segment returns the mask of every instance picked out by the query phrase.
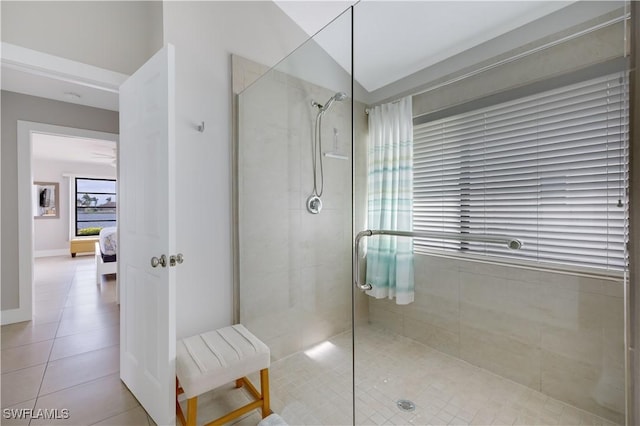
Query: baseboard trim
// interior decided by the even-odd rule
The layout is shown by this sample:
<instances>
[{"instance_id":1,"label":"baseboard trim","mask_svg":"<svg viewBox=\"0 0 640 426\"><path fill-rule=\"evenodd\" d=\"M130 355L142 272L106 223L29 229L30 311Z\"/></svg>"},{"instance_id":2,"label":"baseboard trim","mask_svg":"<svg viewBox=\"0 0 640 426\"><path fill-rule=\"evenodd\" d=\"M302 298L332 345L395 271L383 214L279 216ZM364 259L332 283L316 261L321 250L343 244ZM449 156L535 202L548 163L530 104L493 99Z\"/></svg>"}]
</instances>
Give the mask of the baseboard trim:
<instances>
[{"instance_id":1,"label":"baseboard trim","mask_svg":"<svg viewBox=\"0 0 640 426\"><path fill-rule=\"evenodd\" d=\"M64 249L46 250L41 250L35 251L34 256L35 258L60 256L69 255L70 257L70 253L68 248Z\"/></svg>"},{"instance_id":2,"label":"baseboard trim","mask_svg":"<svg viewBox=\"0 0 640 426\"><path fill-rule=\"evenodd\" d=\"M1 325L5 325L10 324L27 321L31 321L31 313L27 309L21 308L16 308L14 309L2 310L0 314L1 314L1 319L0 321Z\"/></svg>"}]
</instances>

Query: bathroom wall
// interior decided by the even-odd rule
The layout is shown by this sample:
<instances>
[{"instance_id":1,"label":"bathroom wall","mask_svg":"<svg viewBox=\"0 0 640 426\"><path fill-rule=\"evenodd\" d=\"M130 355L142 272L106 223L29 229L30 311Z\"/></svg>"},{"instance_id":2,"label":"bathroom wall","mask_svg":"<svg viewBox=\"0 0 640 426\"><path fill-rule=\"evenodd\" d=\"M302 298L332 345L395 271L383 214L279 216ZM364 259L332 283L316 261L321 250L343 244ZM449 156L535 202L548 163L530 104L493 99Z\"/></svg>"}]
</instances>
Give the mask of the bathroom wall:
<instances>
[{"instance_id":1,"label":"bathroom wall","mask_svg":"<svg viewBox=\"0 0 640 426\"><path fill-rule=\"evenodd\" d=\"M232 256L231 175L232 126L231 53L242 55L272 67L309 37L272 2L256 1L169 1L163 3L164 42L174 44L176 48L176 136L179 148L176 152L176 168L177 184L180 189L176 194L177 221L180 225L176 238L176 244L188 259L175 273L181 290L176 295L177 324L176 335L182 337L232 324ZM195 127L205 121L205 131L201 133ZM193 208L193 200L197 200L198 208Z\"/></svg>"},{"instance_id":2,"label":"bathroom wall","mask_svg":"<svg viewBox=\"0 0 640 426\"><path fill-rule=\"evenodd\" d=\"M316 110L310 104L312 99L323 103L335 93L277 71L270 71L241 95L239 101L239 204L240 320L271 348L273 358L277 359L311 346L350 328L351 302L350 276L351 272L350 244L352 231L351 211L351 145L350 102L335 103L323 121L324 151L334 150L334 129L337 129L338 151L348 156L349 160L324 158L324 180L323 209L317 216L306 212L306 199L312 190L313 178L311 167L311 141Z\"/></svg>"},{"instance_id":3,"label":"bathroom wall","mask_svg":"<svg viewBox=\"0 0 640 426\"><path fill-rule=\"evenodd\" d=\"M415 116L440 110L444 108L461 104L536 82L540 82L564 74L587 68L590 66L621 58L624 54L624 24L620 22L593 31L525 56L514 61L509 61L491 69L490 71L467 77L451 85L444 86L413 97L413 111ZM493 66L506 58L513 57L527 50L537 48L559 37L558 35L553 35L510 51L504 54L487 59L475 65L474 69ZM576 33L595 24L618 17L619 13L611 13L604 16L567 30L559 34ZM483 45L473 50L483 52ZM458 74L451 74L443 80L454 77Z\"/></svg>"},{"instance_id":4,"label":"bathroom wall","mask_svg":"<svg viewBox=\"0 0 640 426\"><path fill-rule=\"evenodd\" d=\"M444 60L372 92L369 99L373 103L382 103L408 95L419 94L413 98L415 114L426 113L503 90L508 87L517 87L529 83L623 56L625 51L625 27L623 22L615 22L624 12L624 1L584 1L574 3L562 9ZM497 62L526 53L530 52L518 61L508 61L502 64L500 71L494 67ZM474 76L468 75L489 66L490 72ZM454 84L444 84L452 79L462 76L466 77ZM590 30L596 26L601 26L595 30ZM612 25L602 25L607 22Z\"/></svg>"},{"instance_id":5,"label":"bathroom wall","mask_svg":"<svg viewBox=\"0 0 640 426\"><path fill-rule=\"evenodd\" d=\"M2 1L1 7L2 17L2 41L38 51L130 75L147 61L163 44L163 2L158 1Z\"/></svg>"},{"instance_id":6,"label":"bathroom wall","mask_svg":"<svg viewBox=\"0 0 640 426\"><path fill-rule=\"evenodd\" d=\"M415 303L403 306L395 305L392 301L369 299L370 323L389 329L551 396L619 423L624 421L624 313L622 279L615 281L483 263L436 256L415 255Z\"/></svg>"}]
</instances>

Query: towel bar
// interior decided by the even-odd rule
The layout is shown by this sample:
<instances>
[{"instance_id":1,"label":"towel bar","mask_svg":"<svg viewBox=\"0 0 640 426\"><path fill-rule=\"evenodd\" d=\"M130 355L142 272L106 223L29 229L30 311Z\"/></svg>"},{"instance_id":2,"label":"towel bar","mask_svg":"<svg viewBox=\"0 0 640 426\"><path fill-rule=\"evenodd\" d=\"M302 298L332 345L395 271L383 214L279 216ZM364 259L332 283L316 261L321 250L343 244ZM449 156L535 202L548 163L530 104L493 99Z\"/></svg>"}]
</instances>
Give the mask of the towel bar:
<instances>
[{"instance_id":1,"label":"towel bar","mask_svg":"<svg viewBox=\"0 0 640 426\"><path fill-rule=\"evenodd\" d=\"M362 238L377 235L385 235L407 237L417 237L447 239L461 241L470 241L491 243L500 244L506 244L509 249L517 250L522 247L521 241L515 238L503 236L475 234L467 234L449 233L401 231L389 230L365 230L358 233L355 238L353 258L353 280L355 288L364 291L371 290L372 286L366 283L362 284L359 283L359 246Z\"/></svg>"}]
</instances>

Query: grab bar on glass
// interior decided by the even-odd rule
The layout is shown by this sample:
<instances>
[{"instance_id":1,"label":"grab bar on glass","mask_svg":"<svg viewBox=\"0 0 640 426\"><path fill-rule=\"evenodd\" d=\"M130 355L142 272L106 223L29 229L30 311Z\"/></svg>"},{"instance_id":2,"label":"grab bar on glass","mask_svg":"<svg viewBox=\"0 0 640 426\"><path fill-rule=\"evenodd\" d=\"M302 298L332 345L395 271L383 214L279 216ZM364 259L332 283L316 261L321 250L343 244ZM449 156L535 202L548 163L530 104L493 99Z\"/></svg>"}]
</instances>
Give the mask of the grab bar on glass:
<instances>
[{"instance_id":1,"label":"grab bar on glass","mask_svg":"<svg viewBox=\"0 0 640 426\"><path fill-rule=\"evenodd\" d=\"M373 289L371 285L366 283L362 284L359 283L359 249L361 238L377 235L385 235L407 237L418 237L444 239L460 241L465 241L482 242L500 244L506 244L509 249L516 250L520 249L522 245L521 241L515 238L503 236L496 236L476 234L465 234L449 233L401 231L389 230L366 230L359 232L356 236L353 257L353 279L355 288L365 291Z\"/></svg>"}]
</instances>

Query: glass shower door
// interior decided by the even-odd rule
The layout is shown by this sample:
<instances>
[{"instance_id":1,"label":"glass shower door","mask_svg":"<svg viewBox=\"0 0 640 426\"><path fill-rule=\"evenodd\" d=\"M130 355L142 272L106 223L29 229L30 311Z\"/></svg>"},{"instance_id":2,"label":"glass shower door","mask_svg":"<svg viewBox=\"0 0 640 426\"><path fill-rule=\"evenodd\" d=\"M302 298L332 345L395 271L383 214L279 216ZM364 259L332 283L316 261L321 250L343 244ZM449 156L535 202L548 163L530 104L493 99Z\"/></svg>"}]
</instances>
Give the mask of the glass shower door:
<instances>
[{"instance_id":1,"label":"glass shower door","mask_svg":"<svg viewBox=\"0 0 640 426\"><path fill-rule=\"evenodd\" d=\"M379 134L372 114L378 108L389 110L404 96L412 96L413 136L413 231L456 233L456 238L414 238L414 299L409 303L354 291L354 424L524 424L528 425L575 424L625 424L625 282L626 190L628 182L628 2L555 2L503 2L494 10L490 2L360 2L354 6L354 80L365 87L368 111L354 107L354 232L380 228L367 220L367 209L380 207L367 197L368 186L380 179L379 164L370 164L379 147L369 145ZM460 238L479 235L506 235L522 240L522 251ZM359 275L365 283L369 244L363 242ZM457 38L461 33L473 33L472 40ZM388 120L389 135L398 129ZM440 33L427 35L430 28L438 28Z\"/></svg>"},{"instance_id":2,"label":"glass shower door","mask_svg":"<svg viewBox=\"0 0 640 426\"><path fill-rule=\"evenodd\" d=\"M290 424L352 424L351 262L352 215L352 145L351 14L349 9L276 66L269 70L243 58L234 58L234 79L244 83L262 74L238 95L237 188L238 246L238 320L271 348L271 389L272 409Z\"/></svg>"}]
</instances>

